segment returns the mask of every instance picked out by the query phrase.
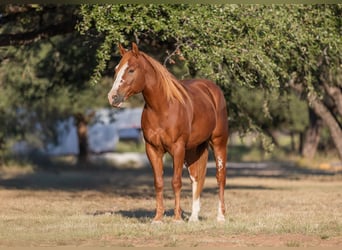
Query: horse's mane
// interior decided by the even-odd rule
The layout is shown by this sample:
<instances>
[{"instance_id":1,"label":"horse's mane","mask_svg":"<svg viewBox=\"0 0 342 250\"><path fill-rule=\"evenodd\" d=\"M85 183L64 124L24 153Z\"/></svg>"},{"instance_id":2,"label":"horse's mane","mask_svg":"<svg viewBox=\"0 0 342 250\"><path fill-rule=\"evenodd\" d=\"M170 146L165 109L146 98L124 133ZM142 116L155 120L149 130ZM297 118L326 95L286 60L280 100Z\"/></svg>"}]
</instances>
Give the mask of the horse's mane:
<instances>
[{"instance_id":1,"label":"horse's mane","mask_svg":"<svg viewBox=\"0 0 342 250\"><path fill-rule=\"evenodd\" d=\"M190 105L191 103L189 95L183 85L167 70L164 66L154 59L146 54L142 52L139 53L148 61L155 71L160 78L163 83L162 86L166 95L168 101L172 101L174 99L178 100L180 103L185 104L187 98L190 102L189 101Z\"/></svg>"}]
</instances>

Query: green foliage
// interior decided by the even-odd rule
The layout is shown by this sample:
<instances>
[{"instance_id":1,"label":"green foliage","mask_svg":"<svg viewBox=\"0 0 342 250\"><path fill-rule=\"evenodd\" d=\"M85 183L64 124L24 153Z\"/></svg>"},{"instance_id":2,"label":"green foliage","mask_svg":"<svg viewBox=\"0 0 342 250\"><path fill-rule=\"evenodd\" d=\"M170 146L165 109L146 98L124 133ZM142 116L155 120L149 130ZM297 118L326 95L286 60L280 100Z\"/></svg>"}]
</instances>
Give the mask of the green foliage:
<instances>
[{"instance_id":1,"label":"green foliage","mask_svg":"<svg viewBox=\"0 0 342 250\"><path fill-rule=\"evenodd\" d=\"M98 65L93 76L94 83L99 79L111 52L116 44L123 43L127 45L131 41L139 42L147 47L154 44L168 44L180 51L174 54L174 58L185 57L186 76L210 78L218 83L222 88L229 103L231 124L242 127L246 130L258 127L262 122L278 124L286 119L285 126L291 126L297 130L302 130L305 123L303 116L298 116L294 111L288 112L290 106L297 102L293 96L287 93L288 83L294 76L302 83L307 91L321 91L319 86L320 61L326 60L330 69L337 70L340 66L342 42L340 38L341 32L341 13L342 5L216 5L183 4L179 5L83 5L81 9L83 20L78 27L81 33L85 33L94 27L105 38L103 44L97 52ZM264 107L255 113L253 118L248 114L253 114L253 94L260 88L264 94L258 104ZM282 105L275 102L279 95L285 95L281 100L290 99L289 105ZM272 119L266 122L265 118L271 114ZM249 90L252 94L245 96ZM273 107L268 107L272 103Z\"/></svg>"},{"instance_id":2,"label":"green foliage","mask_svg":"<svg viewBox=\"0 0 342 250\"><path fill-rule=\"evenodd\" d=\"M89 81L92 71L88 68L94 68L96 61L94 57L97 44L90 40L86 40L76 32L68 35L51 37L50 39L18 47L13 46L2 48L0 55L4 59L0 65L0 107L2 122L0 126L0 138L4 139L13 137L19 139L25 139L36 130L38 124L44 132L36 134L42 139L48 139L55 138L55 121L80 112L82 113L103 105L106 100L106 92L108 88L105 81L95 86L90 86Z\"/></svg>"},{"instance_id":3,"label":"green foliage","mask_svg":"<svg viewBox=\"0 0 342 250\"><path fill-rule=\"evenodd\" d=\"M269 93L259 89L251 91L248 88L242 87L234 92L232 102L236 103L243 108L243 115L247 115L246 119L250 121L247 127L253 127L253 123L262 128L272 130L281 129L279 130L298 132L304 131L308 124L307 116L308 117L306 101L302 100L292 93L285 93L281 94L275 90Z\"/></svg>"},{"instance_id":4,"label":"green foliage","mask_svg":"<svg viewBox=\"0 0 342 250\"><path fill-rule=\"evenodd\" d=\"M300 71L309 79L316 67L318 57L322 55L322 50L327 47L332 58L337 58L341 52L341 42L339 38L341 29L340 21L341 5L289 5L285 6L273 5L132 5L83 5L81 12L84 19L78 28L83 34L94 25L97 31L106 36L105 42L98 52L99 65L96 71L104 69L103 61L108 60L112 46L120 42L125 44L134 39L142 42L156 40L160 42L171 42L179 46L186 59L188 64L192 65L200 75L214 79L223 85L235 84L251 86L261 86L267 88L277 87L289 78L290 73Z\"/></svg>"},{"instance_id":5,"label":"green foliage","mask_svg":"<svg viewBox=\"0 0 342 250\"><path fill-rule=\"evenodd\" d=\"M300 99L313 92L324 97L324 90L321 85L321 77L327 74L332 77L331 85L341 86L341 76L342 40L342 5L247 5L153 4L127 5L115 4L116 5L48 6L36 5L22 6L17 8L28 8L28 12L20 18L17 26L10 22L0 26L0 34L33 31L43 22L46 27L75 13L81 18L77 26L78 33L53 37L23 46L0 47L0 140L10 134L24 136L24 131L30 131L35 121L44 121L46 131L50 128L54 118L59 118L106 103L105 93L109 88L108 80L102 81L103 72L112 73L114 55L119 54L115 50L117 43L123 43L127 48L133 40L146 52L154 55L176 73L179 78L202 77L214 80L222 89L228 102L231 128L242 131L281 128L287 130L302 131L307 124L306 110L307 104ZM289 89L291 80L301 84L304 89L302 97L294 96ZM4 6L0 6L0 12L6 14L9 10ZM35 115L24 116L25 112ZM267 139L263 139L264 144L268 144ZM177 65L167 64L175 61Z\"/></svg>"}]
</instances>

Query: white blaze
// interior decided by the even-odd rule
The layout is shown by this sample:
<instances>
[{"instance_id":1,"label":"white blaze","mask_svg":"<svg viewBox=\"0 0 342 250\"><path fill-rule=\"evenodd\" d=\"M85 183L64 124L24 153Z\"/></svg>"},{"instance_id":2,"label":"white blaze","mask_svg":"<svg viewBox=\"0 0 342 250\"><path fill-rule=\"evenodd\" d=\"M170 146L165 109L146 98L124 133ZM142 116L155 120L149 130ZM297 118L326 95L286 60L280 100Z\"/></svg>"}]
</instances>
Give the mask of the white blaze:
<instances>
[{"instance_id":1,"label":"white blaze","mask_svg":"<svg viewBox=\"0 0 342 250\"><path fill-rule=\"evenodd\" d=\"M117 76L113 84L112 88L110 92L117 91L117 90L123 82L123 79L122 78L128 66L128 63L125 63L121 68L117 75ZM118 67L117 65L116 68Z\"/></svg>"},{"instance_id":2,"label":"white blaze","mask_svg":"<svg viewBox=\"0 0 342 250\"><path fill-rule=\"evenodd\" d=\"M198 182L190 175L190 177L192 181L192 190L193 196L192 207L192 211L191 215L189 219L189 221L198 221L198 216L200 209L200 197L196 198L196 195L198 186Z\"/></svg>"}]
</instances>

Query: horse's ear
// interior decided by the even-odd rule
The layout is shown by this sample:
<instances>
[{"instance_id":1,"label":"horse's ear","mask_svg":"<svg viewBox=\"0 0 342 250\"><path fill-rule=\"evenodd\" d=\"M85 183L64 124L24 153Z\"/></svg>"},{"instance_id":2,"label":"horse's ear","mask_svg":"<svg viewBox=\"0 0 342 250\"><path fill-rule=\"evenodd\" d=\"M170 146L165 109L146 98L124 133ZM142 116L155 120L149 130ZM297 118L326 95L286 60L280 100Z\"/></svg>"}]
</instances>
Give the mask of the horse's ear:
<instances>
[{"instance_id":1,"label":"horse's ear","mask_svg":"<svg viewBox=\"0 0 342 250\"><path fill-rule=\"evenodd\" d=\"M118 45L120 52L121 56L122 56L127 52L125 48L120 44Z\"/></svg>"},{"instance_id":2,"label":"horse's ear","mask_svg":"<svg viewBox=\"0 0 342 250\"><path fill-rule=\"evenodd\" d=\"M138 47L136 43L132 42L132 51L135 56L138 56L139 55L139 51Z\"/></svg>"}]
</instances>

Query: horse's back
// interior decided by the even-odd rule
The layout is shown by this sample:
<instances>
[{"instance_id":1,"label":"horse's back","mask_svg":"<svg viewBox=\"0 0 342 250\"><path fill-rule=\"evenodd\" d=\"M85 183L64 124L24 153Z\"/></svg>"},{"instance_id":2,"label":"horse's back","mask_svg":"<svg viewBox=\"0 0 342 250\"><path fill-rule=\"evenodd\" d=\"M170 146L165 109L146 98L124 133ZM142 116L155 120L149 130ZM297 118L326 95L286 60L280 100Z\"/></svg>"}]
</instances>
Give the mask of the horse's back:
<instances>
[{"instance_id":1,"label":"horse's back","mask_svg":"<svg viewBox=\"0 0 342 250\"><path fill-rule=\"evenodd\" d=\"M213 82L209 80L205 79L192 79L188 80L183 80L182 82L192 96L196 96L200 95L201 97L207 99L208 97L213 104L214 104L216 111L220 111L221 109L225 109L226 111L226 102L223 94L221 89Z\"/></svg>"}]
</instances>

